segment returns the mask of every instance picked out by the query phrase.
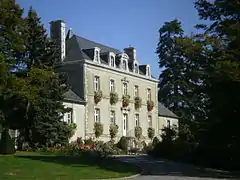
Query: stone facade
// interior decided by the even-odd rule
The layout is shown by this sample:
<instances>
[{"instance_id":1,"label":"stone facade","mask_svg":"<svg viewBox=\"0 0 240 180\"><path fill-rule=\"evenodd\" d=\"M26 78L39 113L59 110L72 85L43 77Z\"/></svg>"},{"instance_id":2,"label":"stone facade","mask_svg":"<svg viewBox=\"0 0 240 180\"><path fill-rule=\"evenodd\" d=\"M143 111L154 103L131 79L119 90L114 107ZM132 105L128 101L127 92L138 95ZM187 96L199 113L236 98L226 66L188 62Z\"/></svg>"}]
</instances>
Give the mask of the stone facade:
<instances>
[{"instance_id":1,"label":"stone facade","mask_svg":"<svg viewBox=\"0 0 240 180\"><path fill-rule=\"evenodd\" d=\"M137 58L137 50L133 47L124 48L123 52L114 48L98 43L92 41L74 34L70 28L66 37L66 41L62 41L58 34L64 34L64 30L66 26L63 22L58 20L51 23L51 37L59 43L58 47L66 47L66 51L61 50L62 58L59 64L56 68L59 72L63 72L67 73L69 82L71 89L66 95L66 99L72 102L64 105L73 107L72 117L78 128L72 140L81 137L85 138L90 137L94 137L94 122L100 122L103 126L104 130L103 135L99 138L105 141L109 141L109 128L111 123L115 123L119 126L118 139L122 136L134 136L134 130L136 126L140 126L143 131L143 140L149 140L147 136L147 131L148 127L155 128L156 134L160 131L159 112L159 106L157 94L157 86L158 80L151 75L151 69L149 64L141 65ZM118 96L118 101L114 104L110 104L110 92L115 92ZM129 104L127 107L123 107L122 99L123 95L130 95ZM94 97L96 92L102 92L102 99L96 104ZM135 97L141 98L141 108L135 108ZM153 103L153 109L149 110L147 107L147 102ZM73 103L80 103L82 105L73 105Z\"/></svg>"}]
</instances>

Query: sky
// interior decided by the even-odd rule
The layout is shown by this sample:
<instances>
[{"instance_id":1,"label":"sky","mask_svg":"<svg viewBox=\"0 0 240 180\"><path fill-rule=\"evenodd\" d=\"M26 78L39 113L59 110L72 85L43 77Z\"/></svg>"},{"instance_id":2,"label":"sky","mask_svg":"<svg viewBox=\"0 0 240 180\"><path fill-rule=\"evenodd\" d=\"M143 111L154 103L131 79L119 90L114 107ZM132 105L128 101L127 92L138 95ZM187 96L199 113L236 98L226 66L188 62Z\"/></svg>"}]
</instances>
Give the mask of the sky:
<instances>
[{"instance_id":1,"label":"sky","mask_svg":"<svg viewBox=\"0 0 240 180\"><path fill-rule=\"evenodd\" d=\"M158 29L166 22L178 18L182 23L185 33L189 34L194 31L194 25L200 22L197 11L194 7L194 0L16 0L17 3L27 12L31 5L37 12L40 17L42 22L47 30L49 31L49 22L53 20L58 20L60 19L65 21L67 30L72 27L73 33L102 44L110 46L123 51L123 49L130 46L130 45L136 48L137 58L140 64L150 64L153 77L159 77L160 71L158 64L158 58L155 52L159 36Z\"/></svg>"}]
</instances>

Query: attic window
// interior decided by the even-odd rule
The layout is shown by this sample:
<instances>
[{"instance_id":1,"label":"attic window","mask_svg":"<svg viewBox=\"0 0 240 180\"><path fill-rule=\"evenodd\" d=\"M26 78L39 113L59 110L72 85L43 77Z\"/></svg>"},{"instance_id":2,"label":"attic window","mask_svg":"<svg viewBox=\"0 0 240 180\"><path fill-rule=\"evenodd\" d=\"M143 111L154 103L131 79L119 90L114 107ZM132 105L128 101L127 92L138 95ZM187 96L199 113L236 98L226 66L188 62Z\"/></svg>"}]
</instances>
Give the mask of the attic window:
<instances>
[{"instance_id":1,"label":"attic window","mask_svg":"<svg viewBox=\"0 0 240 180\"><path fill-rule=\"evenodd\" d=\"M149 78L151 76L150 69L150 67L148 65L146 68L146 74Z\"/></svg>"},{"instance_id":2,"label":"attic window","mask_svg":"<svg viewBox=\"0 0 240 180\"><path fill-rule=\"evenodd\" d=\"M136 63L134 63L134 72L137 73L138 73L138 64Z\"/></svg>"},{"instance_id":3,"label":"attic window","mask_svg":"<svg viewBox=\"0 0 240 180\"><path fill-rule=\"evenodd\" d=\"M127 70L127 63L124 59L123 61L123 69L126 70Z\"/></svg>"},{"instance_id":4,"label":"attic window","mask_svg":"<svg viewBox=\"0 0 240 180\"><path fill-rule=\"evenodd\" d=\"M94 61L95 61L99 63L100 61L100 54L98 49L95 49Z\"/></svg>"},{"instance_id":5,"label":"attic window","mask_svg":"<svg viewBox=\"0 0 240 180\"><path fill-rule=\"evenodd\" d=\"M111 67L115 67L115 56L112 54L108 55L110 56L109 61L109 66Z\"/></svg>"}]
</instances>

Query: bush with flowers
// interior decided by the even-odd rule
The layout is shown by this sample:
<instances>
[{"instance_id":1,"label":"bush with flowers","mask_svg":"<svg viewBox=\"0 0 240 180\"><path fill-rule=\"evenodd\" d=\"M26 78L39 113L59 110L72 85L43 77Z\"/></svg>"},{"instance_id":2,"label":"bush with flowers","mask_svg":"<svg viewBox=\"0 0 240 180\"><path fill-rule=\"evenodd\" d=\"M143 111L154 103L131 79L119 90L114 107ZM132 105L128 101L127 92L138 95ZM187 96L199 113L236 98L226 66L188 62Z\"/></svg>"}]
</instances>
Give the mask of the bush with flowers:
<instances>
[{"instance_id":1,"label":"bush with flowers","mask_svg":"<svg viewBox=\"0 0 240 180\"><path fill-rule=\"evenodd\" d=\"M81 138L77 138L77 140L70 143L66 146L62 146L50 147L38 150L41 152L49 154L60 155L80 156L87 156L85 155L93 156L104 157L108 155L117 154L121 154L123 153L121 149L117 148L117 146L111 141L105 143L101 141L96 141L92 138L87 138L89 139L84 140Z\"/></svg>"}]
</instances>

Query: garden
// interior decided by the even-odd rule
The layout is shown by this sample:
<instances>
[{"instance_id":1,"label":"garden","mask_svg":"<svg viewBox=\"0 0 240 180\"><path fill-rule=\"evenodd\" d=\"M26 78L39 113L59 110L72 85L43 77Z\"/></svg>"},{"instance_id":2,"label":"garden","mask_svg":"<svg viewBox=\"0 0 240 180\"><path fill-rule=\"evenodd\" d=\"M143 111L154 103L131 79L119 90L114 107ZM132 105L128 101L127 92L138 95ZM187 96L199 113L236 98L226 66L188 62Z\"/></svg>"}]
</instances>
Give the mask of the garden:
<instances>
[{"instance_id":1,"label":"garden","mask_svg":"<svg viewBox=\"0 0 240 180\"><path fill-rule=\"evenodd\" d=\"M125 154L126 151L120 148L122 143L127 141L120 140L120 143L115 144L111 141L104 143L100 141L96 141L91 138L83 140L79 137L76 141L72 142L65 146L58 145L60 146L32 149L29 147L25 147L24 151L19 151L12 155L2 155L0 159L0 164L2 164L0 171L0 179L34 179L45 180L56 179L60 180L71 179L73 180L78 179L89 179L110 178L114 178L130 176L139 173L139 168L132 164L121 162L108 155L114 154Z\"/></svg>"}]
</instances>

